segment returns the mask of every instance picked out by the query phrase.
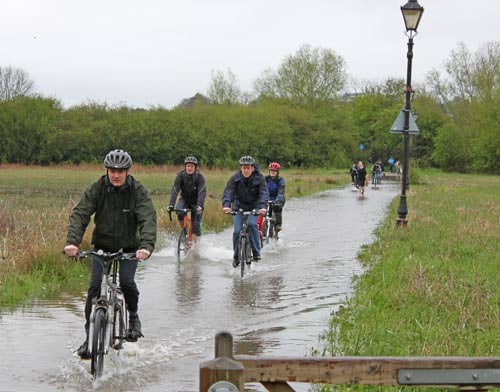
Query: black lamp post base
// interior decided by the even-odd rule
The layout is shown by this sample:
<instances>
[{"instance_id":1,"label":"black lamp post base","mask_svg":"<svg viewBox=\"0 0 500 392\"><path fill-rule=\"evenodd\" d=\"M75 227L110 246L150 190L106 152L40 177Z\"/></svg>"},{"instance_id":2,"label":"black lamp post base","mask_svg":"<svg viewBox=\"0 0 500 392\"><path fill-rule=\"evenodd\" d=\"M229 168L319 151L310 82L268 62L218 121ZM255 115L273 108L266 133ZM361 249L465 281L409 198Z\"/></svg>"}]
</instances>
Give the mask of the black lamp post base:
<instances>
[{"instance_id":1,"label":"black lamp post base","mask_svg":"<svg viewBox=\"0 0 500 392\"><path fill-rule=\"evenodd\" d=\"M408 220L406 218L398 217L398 219L396 221L396 227L406 228L408 224Z\"/></svg>"}]
</instances>

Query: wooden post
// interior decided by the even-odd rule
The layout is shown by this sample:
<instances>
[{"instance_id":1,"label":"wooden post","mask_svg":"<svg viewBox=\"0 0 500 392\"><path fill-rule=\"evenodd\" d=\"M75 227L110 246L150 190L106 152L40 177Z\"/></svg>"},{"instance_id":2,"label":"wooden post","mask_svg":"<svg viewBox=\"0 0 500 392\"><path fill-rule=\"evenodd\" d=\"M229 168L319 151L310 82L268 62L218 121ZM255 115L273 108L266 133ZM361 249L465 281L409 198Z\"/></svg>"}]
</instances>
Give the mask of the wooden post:
<instances>
[{"instance_id":1,"label":"wooden post","mask_svg":"<svg viewBox=\"0 0 500 392\"><path fill-rule=\"evenodd\" d=\"M244 366L233 359L233 336L228 332L223 331L217 333L215 337L215 359L200 363L200 392L208 392L209 388L217 382L222 381L230 382L239 389L234 392L244 391L245 380L244 373Z\"/></svg>"}]
</instances>

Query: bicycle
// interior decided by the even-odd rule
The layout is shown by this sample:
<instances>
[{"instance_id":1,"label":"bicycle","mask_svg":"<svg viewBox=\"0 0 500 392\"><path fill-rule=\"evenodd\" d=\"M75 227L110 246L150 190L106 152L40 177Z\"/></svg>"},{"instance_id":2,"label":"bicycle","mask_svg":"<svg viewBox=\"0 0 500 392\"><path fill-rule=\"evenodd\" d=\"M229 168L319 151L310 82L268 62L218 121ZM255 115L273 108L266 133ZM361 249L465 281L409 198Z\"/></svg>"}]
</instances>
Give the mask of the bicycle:
<instances>
[{"instance_id":1,"label":"bicycle","mask_svg":"<svg viewBox=\"0 0 500 392\"><path fill-rule=\"evenodd\" d=\"M261 246L268 245L271 238L278 239L278 233L274 231L275 222L275 218L272 214L272 209L274 205L274 201L269 201L266 211L266 215L263 216L260 227L260 234Z\"/></svg>"},{"instance_id":2,"label":"bicycle","mask_svg":"<svg viewBox=\"0 0 500 392\"><path fill-rule=\"evenodd\" d=\"M171 222L172 220L171 211L180 212L185 212L184 217L182 221L182 228L179 234L177 244L177 257L179 261L183 260L186 256L189 251L193 246L193 227L191 214L195 213L197 211L186 208L182 209L177 209L169 211L169 217Z\"/></svg>"},{"instance_id":3,"label":"bicycle","mask_svg":"<svg viewBox=\"0 0 500 392\"><path fill-rule=\"evenodd\" d=\"M237 260L240 267L240 273L242 279L245 272L245 267L250 267L252 261L252 257L250 241L250 236L248 224L248 217L251 215L259 215L255 210L249 211L244 211L241 209L237 210L234 210L228 213L232 215L237 215L239 214L243 216L243 224L239 234L237 247L238 246ZM239 265L233 265L235 268Z\"/></svg>"},{"instance_id":4,"label":"bicycle","mask_svg":"<svg viewBox=\"0 0 500 392\"><path fill-rule=\"evenodd\" d=\"M102 376L104 367L104 357L109 351L110 347L116 350L122 349L128 326L127 310L123 294L118 281L118 270L119 260L138 262L135 253L125 253L121 250L117 252L105 252L101 250L92 250L88 251L78 251L77 257L84 258L91 256L100 262L103 268L103 272L100 293L93 306L90 317L89 340L89 348L91 356L91 373L96 379Z\"/></svg>"}]
</instances>

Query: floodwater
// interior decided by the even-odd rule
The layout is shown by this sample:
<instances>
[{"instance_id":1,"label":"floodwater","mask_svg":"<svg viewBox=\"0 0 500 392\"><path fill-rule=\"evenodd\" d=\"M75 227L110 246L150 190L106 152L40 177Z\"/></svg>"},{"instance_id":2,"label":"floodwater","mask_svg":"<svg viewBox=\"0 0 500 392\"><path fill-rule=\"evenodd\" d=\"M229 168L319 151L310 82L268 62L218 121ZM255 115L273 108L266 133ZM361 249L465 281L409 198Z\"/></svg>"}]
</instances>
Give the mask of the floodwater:
<instances>
[{"instance_id":1,"label":"floodwater","mask_svg":"<svg viewBox=\"0 0 500 392\"><path fill-rule=\"evenodd\" d=\"M38 301L12 312L0 312L0 328L2 339L0 354L0 391L93 391L190 392L198 390L199 364L214 357L214 335L223 330L233 334L236 354L280 356L311 356L311 350L319 347L319 336L326 331L330 314L346 301L352 290L351 278L363 272L355 257L361 246L373 241L373 231L385 216L390 202L399 193L396 184L385 183L376 190L368 189L363 200L349 187L320 193L307 198L288 200L284 210L284 228L280 240L263 248L261 262L253 265L242 280L238 269L232 268L231 230L203 236L197 253L180 264L175 257L173 239L167 240L168 245L138 267L137 280L141 293L139 310L145 337L136 343L127 343L119 355L111 353L105 363L104 377L95 383L91 378L89 361L80 361L75 352L84 337L84 309L85 292L67 292L54 299ZM298 391L309 391L307 384L290 384ZM265 391L259 384L246 384L252 391Z\"/></svg>"}]
</instances>

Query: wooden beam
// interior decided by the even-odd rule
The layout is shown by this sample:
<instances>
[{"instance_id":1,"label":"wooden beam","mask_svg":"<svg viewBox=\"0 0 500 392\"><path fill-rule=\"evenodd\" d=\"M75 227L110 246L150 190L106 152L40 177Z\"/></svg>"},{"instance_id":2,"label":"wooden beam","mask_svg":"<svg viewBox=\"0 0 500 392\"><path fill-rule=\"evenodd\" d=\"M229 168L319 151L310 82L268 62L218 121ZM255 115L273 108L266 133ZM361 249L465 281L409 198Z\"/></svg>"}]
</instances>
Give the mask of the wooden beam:
<instances>
[{"instance_id":1,"label":"wooden beam","mask_svg":"<svg viewBox=\"0 0 500 392\"><path fill-rule=\"evenodd\" d=\"M500 369L500 357L323 357L319 358L283 357L259 357L238 355L233 358L245 367L245 382L268 382L272 383L279 382L299 382L333 384L345 384L350 385L357 384L398 386L398 371L404 369Z\"/></svg>"}]
</instances>

